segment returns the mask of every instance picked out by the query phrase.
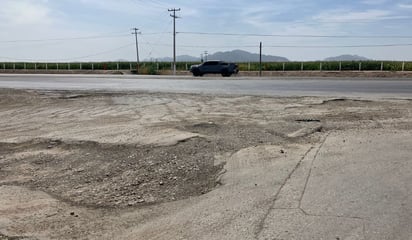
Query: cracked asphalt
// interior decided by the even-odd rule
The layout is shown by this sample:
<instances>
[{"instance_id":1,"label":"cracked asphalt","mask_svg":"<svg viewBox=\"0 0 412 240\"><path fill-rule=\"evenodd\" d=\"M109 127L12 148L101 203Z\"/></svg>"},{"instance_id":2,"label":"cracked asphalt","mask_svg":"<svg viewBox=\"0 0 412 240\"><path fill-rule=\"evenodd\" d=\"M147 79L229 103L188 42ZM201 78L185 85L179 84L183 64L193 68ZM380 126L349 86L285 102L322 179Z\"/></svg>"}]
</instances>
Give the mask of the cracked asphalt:
<instances>
[{"instance_id":1,"label":"cracked asphalt","mask_svg":"<svg viewBox=\"0 0 412 240\"><path fill-rule=\"evenodd\" d=\"M268 239L410 239L412 235L412 151L412 101L407 99L300 97L272 97L149 93L118 93L85 91L32 91L0 90L0 239L249 239L253 240Z\"/></svg>"}]
</instances>

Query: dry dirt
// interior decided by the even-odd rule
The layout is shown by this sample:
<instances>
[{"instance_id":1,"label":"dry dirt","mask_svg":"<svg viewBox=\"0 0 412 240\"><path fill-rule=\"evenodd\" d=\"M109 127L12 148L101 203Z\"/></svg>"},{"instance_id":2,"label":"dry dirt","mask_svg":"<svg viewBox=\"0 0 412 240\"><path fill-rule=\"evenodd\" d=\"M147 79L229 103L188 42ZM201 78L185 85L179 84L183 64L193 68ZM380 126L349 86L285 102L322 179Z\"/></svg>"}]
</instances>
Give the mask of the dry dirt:
<instances>
[{"instance_id":1,"label":"dry dirt","mask_svg":"<svg viewBox=\"0 0 412 240\"><path fill-rule=\"evenodd\" d=\"M333 77L346 78L412 78L412 71L264 71L260 74L264 77L321 77L319 78L325 77L329 78ZM132 71L124 70L120 71L114 70L47 70L8 70L0 69L0 73L17 74L87 74L92 74L115 75L126 75L133 74ZM253 76L255 77L259 76L259 71L241 71L236 75L242 77L249 77ZM174 73L170 70L163 70L159 72L159 75L171 75ZM176 74L182 76L189 75L193 75L188 71L177 71ZM222 76L219 74L210 74L210 76Z\"/></svg>"},{"instance_id":2,"label":"dry dirt","mask_svg":"<svg viewBox=\"0 0 412 240\"><path fill-rule=\"evenodd\" d=\"M229 157L240 155L247 149L263 146L277 146L277 154L286 156L297 146L319 143L324 135L331 131L343 131L349 129L374 129L378 128L411 129L412 100L380 99L371 100L359 99L338 99L309 97L291 98L281 98L246 96L221 96L184 94L130 93L47 91L20 91L2 89L0 96L0 239L112 239L126 229L137 228L144 222L162 215L169 210L163 203L171 203L204 195L224 184L220 178L226 174L225 162ZM124 216L133 211L133 217Z\"/></svg>"}]
</instances>

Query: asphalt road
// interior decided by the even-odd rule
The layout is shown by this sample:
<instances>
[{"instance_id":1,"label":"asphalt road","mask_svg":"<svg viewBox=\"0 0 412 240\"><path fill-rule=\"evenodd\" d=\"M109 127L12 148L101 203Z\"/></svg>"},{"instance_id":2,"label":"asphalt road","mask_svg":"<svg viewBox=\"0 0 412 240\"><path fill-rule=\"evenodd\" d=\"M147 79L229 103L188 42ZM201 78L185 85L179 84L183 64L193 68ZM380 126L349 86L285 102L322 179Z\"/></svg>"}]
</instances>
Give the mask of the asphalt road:
<instances>
[{"instance_id":1,"label":"asphalt road","mask_svg":"<svg viewBox=\"0 0 412 240\"><path fill-rule=\"evenodd\" d=\"M139 91L162 92L197 93L220 94L239 94L258 95L281 96L342 96L361 97L366 96L389 97L408 97L412 96L412 79L374 78L375 79L353 78L293 78L289 77L273 78L234 77L230 78L210 77L195 78L186 76L156 76L108 75L28 75L2 74L0 77L0 88L31 89L56 90L97 90L120 91Z\"/></svg>"}]
</instances>

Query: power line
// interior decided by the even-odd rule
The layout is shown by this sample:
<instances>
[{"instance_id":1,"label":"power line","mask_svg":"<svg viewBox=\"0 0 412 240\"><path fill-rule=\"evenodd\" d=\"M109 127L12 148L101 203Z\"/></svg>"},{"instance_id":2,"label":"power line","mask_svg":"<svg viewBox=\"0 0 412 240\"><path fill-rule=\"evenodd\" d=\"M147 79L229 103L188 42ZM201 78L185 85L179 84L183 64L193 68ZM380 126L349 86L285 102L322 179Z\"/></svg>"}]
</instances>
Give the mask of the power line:
<instances>
[{"instance_id":1,"label":"power line","mask_svg":"<svg viewBox=\"0 0 412 240\"><path fill-rule=\"evenodd\" d=\"M149 0L149 2L153 2L151 3L158 5L160 7L165 7L166 9L167 5L166 4L160 1L156 0Z\"/></svg>"},{"instance_id":2,"label":"power line","mask_svg":"<svg viewBox=\"0 0 412 240\"><path fill-rule=\"evenodd\" d=\"M60 59L63 60L70 60L83 59L96 56L103 55L109 53L115 52L119 50L127 48L134 45L134 43L130 43L132 44L129 44L121 46L120 47L105 51L92 54L78 57L74 58Z\"/></svg>"},{"instance_id":3,"label":"power line","mask_svg":"<svg viewBox=\"0 0 412 240\"><path fill-rule=\"evenodd\" d=\"M141 35L158 35L169 34L173 32L150 32L148 33L141 33Z\"/></svg>"},{"instance_id":4,"label":"power line","mask_svg":"<svg viewBox=\"0 0 412 240\"><path fill-rule=\"evenodd\" d=\"M130 35L122 34L117 34L115 35L98 35L90 36L78 37L62 38L58 38L40 39L36 39L16 40L1 40L0 43L15 43L36 42L41 42L56 41L60 41L79 40L86 40L95 39L114 38L127 37Z\"/></svg>"},{"instance_id":5,"label":"power line","mask_svg":"<svg viewBox=\"0 0 412 240\"><path fill-rule=\"evenodd\" d=\"M12 60L23 61L70 61L88 58L91 57L102 55L109 53L115 52L122 49L127 48L135 44L136 43L132 43L130 44L124 45L116 48L105 51L92 54L88 55L70 58L56 59L35 59L17 58L12 58L4 56L0 56L0 58L8 59Z\"/></svg>"},{"instance_id":6,"label":"power line","mask_svg":"<svg viewBox=\"0 0 412 240\"><path fill-rule=\"evenodd\" d=\"M142 34L142 37L148 46L149 46L150 50L149 55L148 53L148 58L150 58L151 57L153 52L155 52L154 46L159 44L160 40L162 40L162 36L160 36L167 33L168 34L172 33L170 32L165 32L173 22L173 20L171 20L167 23L165 23L164 27L162 32L156 33ZM143 36L144 35L159 35L155 40L155 41L150 42L145 40ZM170 46L169 44L168 46Z\"/></svg>"},{"instance_id":7,"label":"power line","mask_svg":"<svg viewBox=\"0 0 412 240\"><path fill-rule=\"evenodd\" d=\"M179 45L176 47L183 48L213 48L235 48L254 48L258 46L256 45ZM166 45L165 43L164 45ZM169 44L168 46L170 46Z\"/></svg>"},{"instance_id":8,"label":"power line","mask_svg":"<svg viewBox=\"0 0 412 240\"><path fill-rule=\"evenodd\" d=\"M89 36L79 37L63 38L59 38L39 39L33 39L19 40L21 39L15 40L0 40L0 43L20 43L41 42L50 42L57 41L57 42L61 41L82 40L106 39L111 38L125 38L130 36L127 34L119 34L117 35L101 35ZM148 33L141 33L139 34L146 35L160 35L169 34L172 32L150 32Z\"/></svg>"},{"instance_id":9,"label":"power line","mask_svg":"<svg viewBox=\"0 0 412 240\"><path fill-rule=\"evenodd\" d=\"M238 33L200 32L176 32L176 34L202 35L228 36L240 36L263 37L271 37L294 38L354 38L377 39L396 39L394 38L403 39L412 39L412 36L406 35L377 35L373 36L363 35L298 35L264 34L242 33ZM59 38L37 39L30 39L4 40L0 40L0 43L14 43L37 42L60 41L83 40L103 39L108 38L121 38L130 36L127 34L116 34L112 35L108 34L109 35L103 35L83 36L77 37ZM147 33L142 33L142 35L159 35L171 33L172 32L151 32Z\"/></svg>"},{"instance_id":10,"label":"power line","mask_svg":"<svg viewBox=\"0 0 412 240\"><path fill-rule=\"evenodd\" d=\"M334 45L336 46L329 45L299 45L270 45L264 47L273 48L367 48L386 47L397 47L408 46L412 46L412 42L411 44L386 44L366 45Z\"/></svg>"},{"instance_id":11,"label":"power line","mask_svg":"<svg viewBox=\"0 0 412 240\"><path fill-rule=\"evenodd\" d=\"M396 38L401 39L412 39L412 36L408 35L307 35L303 34L299 35L287 34L266 34L244 33L231 33L209 32L177 32L179 34L200 35L204 35L227 36L240 36L263 37L269 37L302 38L353 38L376 39L383 39L381 38L388 39L392 39Z\"/></svg>"},{"instance_id":12,"label":"power line","mask_svg":"<svg viewBox=\"0 0 412 240\"><path fill-rule=\"evenodd\" d=\"M151 5L153 6L151 7L158 8L167 8L167 6L163 3L159 1L153 0L148 1L146 0L147 1L139 0L134 0L133 3L134 1L137 5L137 2L139 2L145 5L146 7L148 3Z\"/></svg>"},{"instance_id":13,"label":"power line","mask_svg":"<svg viewBox=\"0 0 412 240\"><path fill-rule=\"evenodd\" d=\"M274 48L362 48L385 47L393 47L412 46L412 43L398 44L394 43L396 44L392 44L360 45L265 45L265 47ZM218 48L256 48L260 46L255 44L254 45L250 44L252 45L177 45L178 48L211 48L209 49ZM157 44L146 42L144 44L155 46L162 46L169 47L173 45L169 44Z\"/></svg>"},{"instance_id":14,"label":"power line","mask_svg":"<svg viewBox=\"0 0 412 240\"><path fill-rule=\"evenodd\" d=\"M372 23L376 23L384 21L386 22L391 21L406 21L410 22L412 18L412 17L406 16L398 16L396 17L386 17L374 19L321 19L308 19L304 20L284 21L278 21L278 23L283 24L302 24L306 25L321 24L344 24L342 23L349 24L359 24Z\"/></svg>"}]
</instances>

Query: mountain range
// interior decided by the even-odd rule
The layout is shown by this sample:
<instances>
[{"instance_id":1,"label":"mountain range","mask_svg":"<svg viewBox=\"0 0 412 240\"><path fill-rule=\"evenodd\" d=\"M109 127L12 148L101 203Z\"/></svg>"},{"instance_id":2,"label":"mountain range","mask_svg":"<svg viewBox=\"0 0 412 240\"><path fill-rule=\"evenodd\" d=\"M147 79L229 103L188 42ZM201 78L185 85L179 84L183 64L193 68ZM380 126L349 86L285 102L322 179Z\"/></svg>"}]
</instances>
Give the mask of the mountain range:
<instances>
[{"instance_id":1,"label":"mountain range","mask_svg":"<svg viewBox=\"0 0 412 240\"><path fill-rule=\"evenodd\" d=\"M259 62L259 54L255 53L251 53L246 51L240 50L232 50L234 51L221 52L217 52L213 54L209 54L207 57L207 60L220 60L230 62ZM287 62L290 61L286 58L278 56L266 55L262 55L262 62ZM195 57L186 55L176 56L176 61L181 62L200 62L200 57ZM162 62L170 62L174 60L169 57L157 59L157 61Z\"/></svg>"},{"instance_id":2,"label":"mountain range","mask_svg":"<svg viewBox=\"0 0 412 240\"><path fill-rule=\"evenodd\" d=\"M339 56L326 58L325 61L366 61L371 59L369 59L361 56L355 55L341 55Z\"/></svg>"},{"instance_id":3,"label":"mountain range","mask_svg":"<svg viewBox=\"0 0 412 240\"><path fill-rule=\"evenodd\" d=\"M214 53L207 56L207 60L220 60L230 62L259 62L259 54L255 53L251 53L246 51L240 50L232 50L234 51L218 52ZM355 55L339 55L341 56L332 57L324 59L324 61L364 61L369 59L361 56ZM262 55L262 62L289 62L289 59L280 56L266 55ZM200 57L195 57L187 55L181 55L176 57L176 62L199 62L201 61ZM174 58L166 57L164 58L159 58L155 61L162 62L172 62Z\"/></svg>"}]
</instances>

